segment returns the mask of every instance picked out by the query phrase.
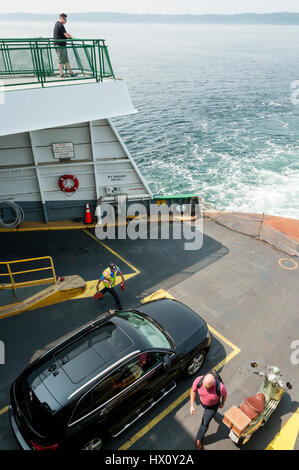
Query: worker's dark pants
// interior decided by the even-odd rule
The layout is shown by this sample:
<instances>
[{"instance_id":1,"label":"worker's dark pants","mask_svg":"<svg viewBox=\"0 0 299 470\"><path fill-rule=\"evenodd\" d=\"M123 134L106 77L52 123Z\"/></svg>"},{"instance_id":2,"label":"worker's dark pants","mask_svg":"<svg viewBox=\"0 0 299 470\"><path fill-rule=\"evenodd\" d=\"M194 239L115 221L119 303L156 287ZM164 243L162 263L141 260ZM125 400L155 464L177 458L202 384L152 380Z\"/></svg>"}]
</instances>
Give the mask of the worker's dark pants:
<instances>
[{"instance_id":1,"label":"worker's dark pants","mask_svg":"<svg viewBox=\"0 0 299 470\"><path fill-rule=\"evenodd\" d=\"M199 440L202 444L204 439L204 438L209 426L211 420L216 414L219 407L220 403L216 403L218 404L209 407L202 404L204 408L204 413L202 419L201 425L198 431L196 438L196 440Z\"/></svg>"},{"instance_id":2,"label":"worker's dark pants","mask_svg":"<svg viewBox=\"0 0 299 470\"><path fill-rule=\"evenodd\" d=\"M121 305L119 297L114 288L109 288L105 287L101 292L103 295L108 292L111 294L115 301L117 308L121 307Z\"/></svg>"}]
</instances>

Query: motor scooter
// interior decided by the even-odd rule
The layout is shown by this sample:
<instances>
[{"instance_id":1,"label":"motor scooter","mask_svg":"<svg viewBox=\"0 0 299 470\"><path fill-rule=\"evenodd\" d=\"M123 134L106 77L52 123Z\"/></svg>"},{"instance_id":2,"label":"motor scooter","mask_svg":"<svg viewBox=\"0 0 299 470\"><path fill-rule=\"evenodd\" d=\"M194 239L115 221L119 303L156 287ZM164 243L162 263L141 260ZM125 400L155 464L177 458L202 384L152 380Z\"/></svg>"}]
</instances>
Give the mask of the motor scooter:
<instances>
[{"instance_id":1,"label":"motor scooter","mask_svg":"<svg viewBox=\"0 0 299 470\"><path fill-rule=\"evenodd\" d=\"M224 414L223 423L230 429L229 438L239 447L247 443L253 434L268 421L270 417L281 401L283 394L293 387L289 382L285 383L281 379L282 374L279 368L275 366L268 366L268 373L260 370L254 371L255 374L264 377L264 381L256 395L247 398L239 407L233 406ZM250 367L257 368L257 362L253 362Z\"/></svg>"}]
</instances>

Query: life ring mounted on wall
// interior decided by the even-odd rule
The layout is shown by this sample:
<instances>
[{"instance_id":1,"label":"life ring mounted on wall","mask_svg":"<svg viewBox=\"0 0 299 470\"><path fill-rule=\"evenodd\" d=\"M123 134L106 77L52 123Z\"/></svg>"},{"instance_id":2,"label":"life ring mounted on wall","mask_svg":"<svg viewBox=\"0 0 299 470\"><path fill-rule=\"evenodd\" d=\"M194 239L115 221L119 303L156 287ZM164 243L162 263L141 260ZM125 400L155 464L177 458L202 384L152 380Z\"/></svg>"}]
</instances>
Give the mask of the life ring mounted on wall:
<instances>
[{"instance_id":1,"label":"life ring mounted on wall","mask_svg":"<svg viewBox=\"0 0 299 470\"><path fill-rule=\"evenodd\" d=\"M69 174L65 174L60 177L58 182L60 189L64 192L69 193L73 193L77 190L79 186L79 182L78 178L73 175Z\"/></svg>"}]
</instances>

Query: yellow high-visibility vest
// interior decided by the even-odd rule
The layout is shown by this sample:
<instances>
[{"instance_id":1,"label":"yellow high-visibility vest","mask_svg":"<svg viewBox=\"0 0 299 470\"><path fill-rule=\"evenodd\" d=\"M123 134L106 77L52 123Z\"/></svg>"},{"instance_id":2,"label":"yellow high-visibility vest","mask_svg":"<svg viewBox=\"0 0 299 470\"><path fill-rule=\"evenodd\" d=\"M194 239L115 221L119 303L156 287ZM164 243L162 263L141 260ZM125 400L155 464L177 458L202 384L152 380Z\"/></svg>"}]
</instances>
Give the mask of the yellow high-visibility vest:
<instances>
[{"instance_id":1,"label":"yellow high-visibility vest","mask_svg":"<svg viewBox=\"0 0 299 470\"><path fill-rule=\"evenodd\" d=\"M110 268L106 268L108 269L104 270L103 275L105 279L102 281L104 286L104 287L111 288L115 286L116 282L116 280L117 272L112 273L110 270Z\"/></svg>"}]
</instances>

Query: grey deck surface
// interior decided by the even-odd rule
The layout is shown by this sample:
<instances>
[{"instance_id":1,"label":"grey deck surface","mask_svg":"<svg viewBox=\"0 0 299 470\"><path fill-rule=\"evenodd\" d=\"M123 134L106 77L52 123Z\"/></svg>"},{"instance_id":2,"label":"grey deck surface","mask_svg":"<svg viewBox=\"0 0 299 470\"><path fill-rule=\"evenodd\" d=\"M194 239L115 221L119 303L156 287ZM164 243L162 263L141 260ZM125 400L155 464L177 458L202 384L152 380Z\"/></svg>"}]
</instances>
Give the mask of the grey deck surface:
<instances>
[{"instance_id":1,"label":"grey deck surface","mask_svg":"<svg viewBox=\"0 0 299 470\"><path fill-rule=\"evenodd\" d=\"M289 394L285 394L279 406L264 428L260 429L246 445L246 449L264 449L279 431L283 425L299 407L299 381L298 366L291 364L291 342L299 339L298 302L299 270L285 270L279 264L279 260L287 256L260 241L231 231L210 221L204 220L204 245L199 251L183 251L183 240L122 240L106 241L107 245L141 272L126 283L126 290L120 293L124 308L134 307L147 295L162 288L200 314L215 331L242 350L222 368L221 375L228 389L228 401L209 427L205 443L206 449L236 449L228 438L228 430L221 422L223 413L233 404L238 405L244 398L257 392L262 379L253 374L249 366L251 361L257 361L261 367L277 365L294 387ZM110 296L100 302L90 298L70 301L0 320L0 338L6 345L6 365L0 365L0 410L9 403L9 386L28 363L35 350L63 335L112 307ZM110 261L115 261L126 275L134 270L82 231L7 233L1 235L0 258L6 260L48 255L53 257L57 275L80 274L86 281L96 279ZM189 403L186 399L133 445L130 449L193 450L195 436L203 412L198 406L195 418L189 415ZM106 443L105 449L118 449L186 391L193 381L181 379L175 390L147 414L117 438ZM203 368L203 374L216 365L232 352L232 348L218 336L213 336L213 342L206 362ZM16 449L17 445L9 427L8 414L4 413L0 417L0 449ZM299 449L298 439L295 448Z\"/></svg>"}]
</instances>

